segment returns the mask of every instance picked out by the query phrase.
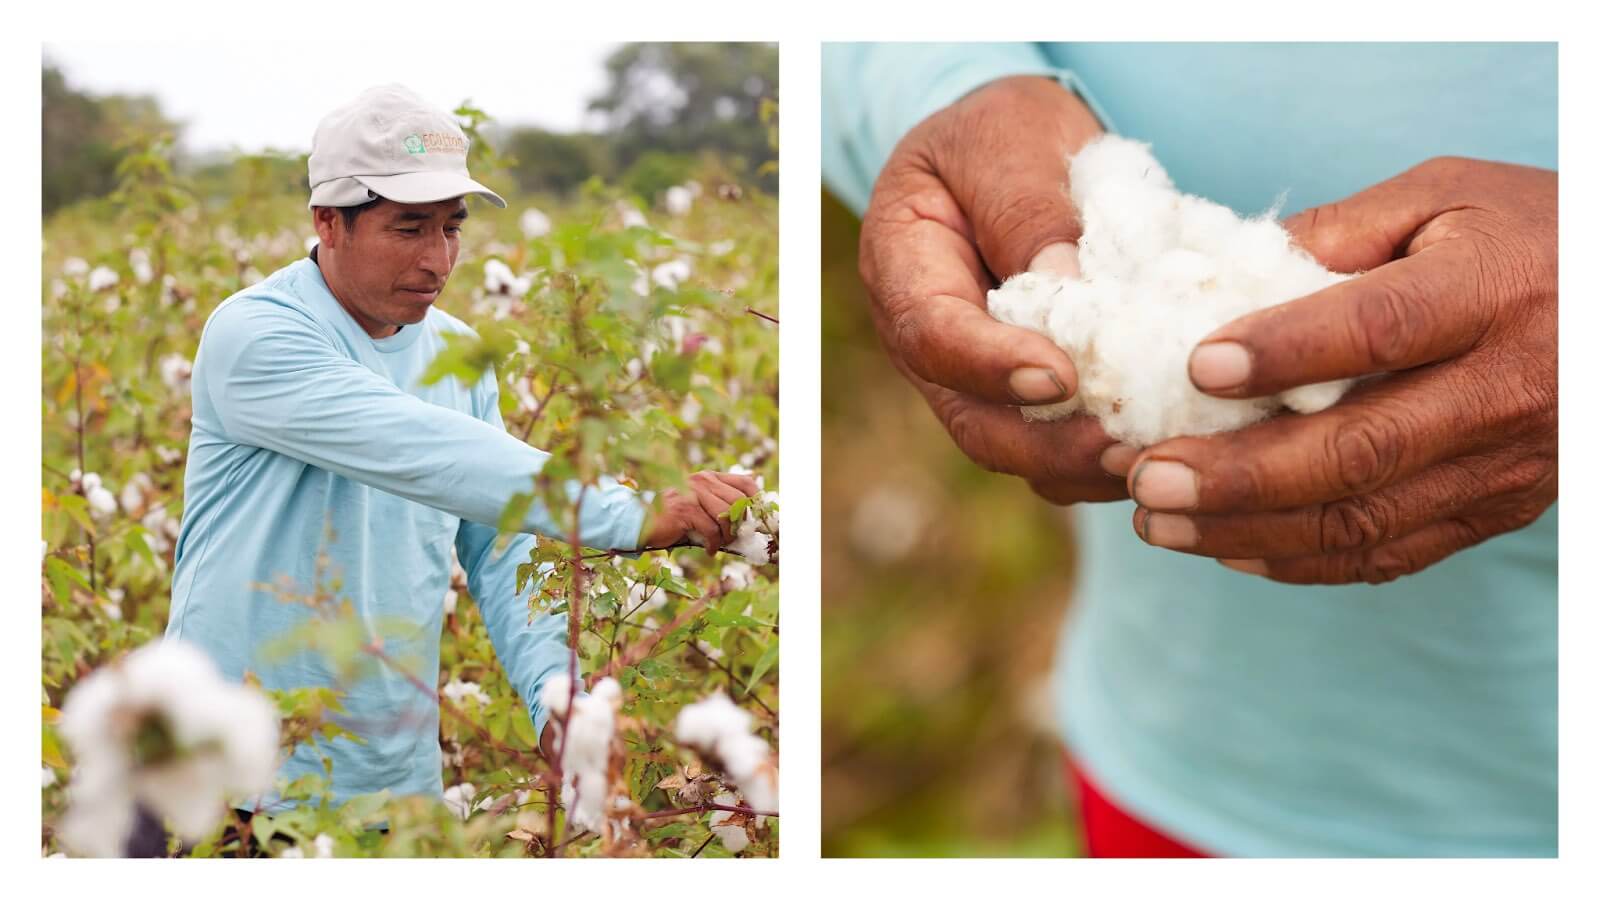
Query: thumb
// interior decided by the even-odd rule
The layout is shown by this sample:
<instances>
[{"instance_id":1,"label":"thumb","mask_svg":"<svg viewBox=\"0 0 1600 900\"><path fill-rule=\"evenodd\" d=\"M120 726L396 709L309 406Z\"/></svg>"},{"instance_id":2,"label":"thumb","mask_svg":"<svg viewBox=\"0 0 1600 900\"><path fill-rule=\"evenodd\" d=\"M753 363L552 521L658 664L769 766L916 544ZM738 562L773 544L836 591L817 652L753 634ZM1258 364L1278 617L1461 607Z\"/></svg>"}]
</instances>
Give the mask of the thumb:
<instances>
[{"instance_id":1,"label":"thumb","mask_svg":"<svg viewBox=\"0 0 1600 900\"><path fill-rule=\"evenodd\" d=\"M1286 219L1283 224L1295 241L1325 267L1341 273L1364 272L1406 255L1407 246L1418 229L1440 212L1441 186L1433 179L1431 163L1424 163L1402 174L1367 188L1346 198L1304 210Z\"/></svg>"},{"instance_id":2,"label":"thumb","mask_svg":"<svg viewBox=\"0 0 1600 900\"><path fill-rule=\"evenodd\" d=\"M952 129L945 136L946 153L936 162L939 172L972 225L974 239L988 271L1001 280L1032 268L1042 252L1058 244L1077 244L1082 226L1066 191L1068 156L1103 131L1090 110L1076 95L1050 78L1026 76L997 80L958 102Z\"/></svg>"}]
</instances>

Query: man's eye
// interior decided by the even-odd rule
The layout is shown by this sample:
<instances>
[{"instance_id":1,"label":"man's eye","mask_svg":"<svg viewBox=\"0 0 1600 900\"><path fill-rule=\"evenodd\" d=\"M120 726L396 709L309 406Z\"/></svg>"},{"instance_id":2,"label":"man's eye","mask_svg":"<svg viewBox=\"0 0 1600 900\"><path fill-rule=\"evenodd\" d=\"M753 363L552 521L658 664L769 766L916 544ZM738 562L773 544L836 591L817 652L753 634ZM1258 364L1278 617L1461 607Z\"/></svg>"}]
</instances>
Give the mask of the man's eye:
<instances>
[{"instance_id":1,"label":"man's eye","mask_svg":"<svg viewBox=\"0 0 1600 900\"><path fill-rule=\"evenodd\" d=\"M398 230L402 233L408 235L416 235L420 234L420 229L416 228L402 228Z\"/></svg>"},{"instance_id":2,"label":"man's eye","mask_svg":"<svg viewBox=\"0 0 1600 900\"><path fill-rule=\"evenodd\" d=\"M456 235L460 233L461 229L459 226L452 226L445 229L447 234Z\"/></svg>"}]
</instances>

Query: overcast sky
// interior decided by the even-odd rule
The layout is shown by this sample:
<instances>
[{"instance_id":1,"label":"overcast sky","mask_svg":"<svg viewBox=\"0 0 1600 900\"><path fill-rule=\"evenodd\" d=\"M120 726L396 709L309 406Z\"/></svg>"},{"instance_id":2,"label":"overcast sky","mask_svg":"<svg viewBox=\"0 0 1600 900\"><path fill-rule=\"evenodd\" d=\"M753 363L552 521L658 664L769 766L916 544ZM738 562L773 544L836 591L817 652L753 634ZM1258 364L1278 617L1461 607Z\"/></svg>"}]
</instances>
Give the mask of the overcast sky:
<instances>
[{"instance_id":1,"label":"overcast sky","mask_svg":"<svg viewBox=\"0 0 1600 900\"><path fill-rule=\"evenodd\" d=\"M604 59L615 43L519 43L499 46L461 39L442 51L439 44L344 43L45 44L44 59L61 65L71 86L94 93L149 93L158 97L167 116L184 122L183 142L195 154L234 149L253 152L267 148L308 153L313 132L322 115L373 85L398 81L444 109L452 109L466 98L504 124L533 124L564 132L585 127L587 101L605 87Z\"/></svg>"}]
</instances>

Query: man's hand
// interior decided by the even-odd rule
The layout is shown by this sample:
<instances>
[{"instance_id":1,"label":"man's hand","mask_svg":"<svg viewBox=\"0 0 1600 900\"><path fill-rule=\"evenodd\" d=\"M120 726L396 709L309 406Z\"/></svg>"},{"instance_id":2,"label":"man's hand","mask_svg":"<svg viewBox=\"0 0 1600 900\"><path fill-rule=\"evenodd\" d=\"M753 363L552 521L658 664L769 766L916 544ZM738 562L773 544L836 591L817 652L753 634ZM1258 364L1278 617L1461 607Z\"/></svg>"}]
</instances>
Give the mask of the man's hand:
<instances>
[{"instance_id":1,"label":"man's hand","mask_svg":"<svg viewBox=\"0 0 1600 900\"><path fill-rule=\"evenodd\" d=\"M985 291L998 280L1028 269L1076 274L1080 225L1066 193L1066 157L1102 131L1083 101L1050 79L1030 76L996 80L926 119L901 140L879 176L861 228L860 270L872 299L876 328L894 364L920 391L961 450L985 469L1021 476L1043 497L1057 503L1124 499L1127 495L1120 477L1134 456L1131 448L1115 444L1106 461L1120 465L1119 476L1110 476L1100 460L1114 444L1096 421L1082 416L1039 424L1024 422L1014 405L1062 402L1076 390L1076 372L1067 354L1044 336L996 321L986 313Z\"/></svg>"},{"instance_id":2,"label":"man's hand","mask_svg":"<svg viewBox=\"0 0 1600 900\"><path fill-rule=\"evenodd\" d=\"M1310 383L1378 373L1391 373L1357 386L1342 402L1319 414L1282 416L1234 433L1205 438L1178 438L1145 449L1134 462L1127 486L1140 505L1132 519L1137 532L1151 544L1216 557L1236 569L1291 583L1383 582L1417 571L1469 546L1533 522L1557 498L1557 174L1543 169L1441 157L1339 202L1304 212L1285 223L1303 246L1332 270L1366 274L1303 298L1239 318L1207 337L1190 357L1190 377L1199 389L1224 397L1255 397Z\"/></svg>"},{"instance_id":3,"label":"man's hand","mask_svg":"<svg viewBox=\"0 0 1600 900\"><path fill-rule=\"evenodd\" d=\"M689 476L687 493L668 488L659 495L657 506L643 528L642 547L667 547L687 541L699 544L713 553L733 538L734 523L729 520L727 513L731 505L744 497L758 496L761 490L753 479L741 475L712 472L699 472Z\"/></svg>"}]
</instances>

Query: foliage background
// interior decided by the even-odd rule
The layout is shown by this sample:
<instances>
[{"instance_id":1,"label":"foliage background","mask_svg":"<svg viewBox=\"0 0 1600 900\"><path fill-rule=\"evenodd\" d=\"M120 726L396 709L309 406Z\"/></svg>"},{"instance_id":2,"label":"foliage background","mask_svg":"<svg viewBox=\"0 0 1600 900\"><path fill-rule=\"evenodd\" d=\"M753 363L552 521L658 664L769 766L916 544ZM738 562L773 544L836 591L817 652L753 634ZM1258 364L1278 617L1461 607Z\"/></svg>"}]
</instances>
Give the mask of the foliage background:
<instances>
[{"instance_id":1,"label":"foliage background","mask_svg":"<svg viewBox=\"0 0 1600 900\"><path fill-rule=\"evenodd\" d=\"M856 261L860 222L826 191L822 192L823 413L823 852L825 856L1062 856L1079 852L1046 682L1070 589L1074 550L1068 518L1035 497L1023 482L983 472L958 451L916 392L892 367L876 339Z\"/></svg>"},{"instance_id":2,"label":"foliage background","mask_svg":"<svg viewBox=\"0 0 1600 900\"><path fill-rule=\"evenodd\" d=\"M50 823L61 812L72 761L51 727L52 715L78 678L163 633L169 599L172 548L153 509L181 516L183 457L189 434L187 385L166 370L167 357L193 358L205 318L220 300L304 254L312 229L305 205L304 158L263 155L209 162L186 160L155 100L81 95L46 67L46 182L76 186L47 193L44 229L42 693L45 774L43 851L58 851ZM439 305L484 333L441 368L469 371L496 363L508 431L547 448L568 447L573 470L620 460L623 446L649 449L635 470L670 481L672 473L746 466L777 490L777 326L745 310L777 314L777 200L760 187L776 162L776 49L771 47L772 79L742 127L767 145L766 170L735 153L684 141L670 157L677 173L701 189L690 210L667 211L658 192L630 189L626 170L608 170L622 185L594 175L565 190L529 195L515 186L543 157L515 161L475 111L457 111L480 132L472 172L511 201L507 211L480 209L464 231L460 260ZM642 653L616 672L624 685L621 777L640 813L693 806L718 783L715 767L670 742L672 719L682 706L720 688L754 715L756 731L776 749L778 738L777 566L742 573L692 548L645 555L635 561L600 559L583 590L585 672L601 667L619 642ZM483 805L466 822L430 798L376 800L256 821L291 844L329 833L342 855L543 855L559 842L564 855L730 855L708 830L705 814L650 819L630 841L603 841L564 830L530 776L535 742L526 714L497 666L477 609L460 584L460 601L446 621L438 683L476 683L487 699L441 716L446 787L470 781ZM584 354L554 326L579 294L594 297L582 326L590 363L579 385L560 386L538 367L541 355ZM94 517L67 477L81 462L119 495L142 476L149 482L110 517ZM335 722L334 698L310 692L278 698L292 738ZM495 292L483 264L497 258L537 285L522 299ZM767 818L743 855L777 855L777 819ZM531 206L549 215L554 230L531 238L519 227L519 212ZM678 284L649 277L662 262L687 263L692 273ZM646 340L660 345L640 376L622 365ZM96 288L69 258L116 273L116 285ZM643 215L651 227L624 227L623 215ZM381 819L393 826L383 839L365 827ZM630 599L624 577L650 585ZM208 842L194 852L206 856L229 848ZM321 786L305 783L293 791L314 798ZM571 586L570 570L550 583ZM351 643L327 653L359 653Z\"/></svg>"}]
</instances>

